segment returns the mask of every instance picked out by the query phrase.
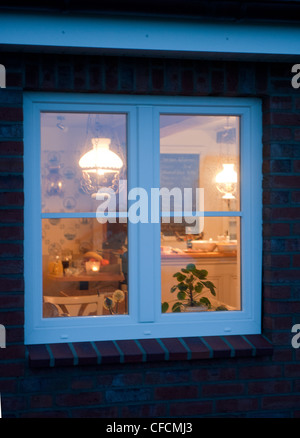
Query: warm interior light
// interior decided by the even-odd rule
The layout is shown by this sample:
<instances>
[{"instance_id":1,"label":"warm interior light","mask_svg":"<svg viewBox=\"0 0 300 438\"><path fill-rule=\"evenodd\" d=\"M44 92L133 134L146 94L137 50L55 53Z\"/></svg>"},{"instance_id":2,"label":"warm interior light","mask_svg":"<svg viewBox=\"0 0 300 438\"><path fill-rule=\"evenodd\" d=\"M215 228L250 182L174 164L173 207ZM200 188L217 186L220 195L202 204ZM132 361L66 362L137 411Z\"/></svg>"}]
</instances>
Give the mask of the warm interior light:
<instances>
[{"instance_id":1,"label":"warm interior light","mask_svg":"<svg viewBox=\"0 0 300 438\"><path fill-rule=\"evenodd\" d=\"M109 149L110 144L111 140L108 138L93 138L91 139L93 146L93 148L82 156L79 161L79 165L84 172L92 173L96 173L100 176L104 175L107 173L114 173L119 172L120 168L123 166L123 162L119 156L115 153Z\"/></svg>"},{"instance_id":2,"label":"warm interior light","mask_svg":"<svg viewBox=\"0 0 300 438\"><path fill-rule=\"evenodd\" d=\"M216 175L216 185L218 190L223 194L222 198L225 199L235 199L234 193L236 190L237 178L237 174L235 170L234 169L234 164L223 164L223 170Z\"/></svg>"}]
</instances>

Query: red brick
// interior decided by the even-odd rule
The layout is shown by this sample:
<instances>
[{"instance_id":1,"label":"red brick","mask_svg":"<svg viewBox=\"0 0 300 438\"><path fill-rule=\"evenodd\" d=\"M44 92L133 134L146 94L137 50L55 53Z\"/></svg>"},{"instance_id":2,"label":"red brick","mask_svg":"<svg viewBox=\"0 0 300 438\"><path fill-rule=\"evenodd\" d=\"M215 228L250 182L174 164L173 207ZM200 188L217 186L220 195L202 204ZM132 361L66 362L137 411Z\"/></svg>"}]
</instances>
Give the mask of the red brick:
<instances>
[{"instance_id":1,"label":"red brick","mask_svg":"<svg viewBox=\"0 0 300 438\"><path fill-rule=\"evenodd\" d=\"M152 69L152 87L154 91L162 91L164 87L164 70L162 69L161 69L156 68Z\"/></svg>"},{"instance_id":2,"label":"red brick","mask_svg":"<svg viewBox=\"0 0 300 438\"><path fill-rule=\"evenodd\" d=\"M72 411L72 418L106 418L104 419L111 418L118 418L119 414L118 408L117 406L113 406L109 407L101 406L102 407L81 408L76 408L76 410Z\"/></svg>"},{"instance_id":3,"label":"red brick","mask_svg":"<svg viewBox=\"0 0 300 438\"><path fill-rule=\"evenodd\" d=\"M208 368L198 369L194 369L192 372L192 380L195 381L201 381L199 382L207 381L211 381L216 382L222 380L233 380L237 378L237 368L233 366L224 368L208 366Z\"/></svg>"},{"instance_id":4,"label":"red brick","mask_svg":"<svg viewBox=\"0 0 300 438\"><path fill-rule=\"evenodd\" d=\"M245 356L249 356L253 353L253 349L249 343L241 336L225 336L224 338L228 341L233 348L234 350L234 356L237 357Z\"/></svg>"},{"instance_id":5,"label":"red brick","mask_svg":"<svg viewBox=\"0 0 300 438\"><path fill-rule=\"evenodd\" d=\"M106 92L116 92L118 89L118 62L116 59L112 58L106 58L105 61L105 88Z\"/></svg>"},{"instance_id":6,"label":"red brick","mask_svg":"<svg viewBox=\"0 0 300 438\"><path fill-rule=\"evenodd\" d=\"M270 107L273 109L286 109L284 110L292 109L293 104L291 96L272 96L270 99Z\"/></svg>"},{"instance_id":7,"label":"red brick","mask_svg":"<svg viewBox=\"0 0 300 438\"><path fill-rule=\"evenodd\" d=\"M196 337L186 337L182 340L184 340L185 346L186 344L191 353L191 359L198 359L209 358L211 354L211 352L209 348L204 344L200 338Z\"/></svg>"},{"instance_id":8,"label":"red brick","mask_svg":"<svg viewBox=\"0 0 300 438\"><path fill-rule=\"evenodd\" d=\"M66 406L71 407L82 406L86 406L97 405L102 402L103 396L101 392L97 391L98 392L85 392L60 394L56 395L55 402L57 406Z\"/></svg>"},{"instance_id":9,"label":"red brick","mask_svg":"<svg viewBox=\"0 0 300 438\"><path fill-rule=\"evenodd\" d=\"M23 227L19 226L1 226L0 229L0 240L23 240L24 232Z\"/></svg>"},{"instance_id":10,"label":"red brick","mask_svg":"<svg viewBox=\"0 0 300 438\"><path fill-rule=\"evenodd\" d=\"M48 394L41 394L39 395L35 394L37 395L32 395L30 398L30 407L33 409L49 408L52 406L53 402L53 396Z\"/></svg>"},{"instance_id":11,"label":"red brick","mask_svg":"<svg viewBox=\"0 0 300 438\"><path fill-rule=\"evenodd\" d=\"M273 378L278 378L282 377L282 370L281 365L269 364L259 364L257 363L256 365L250 366L241 367L239 371L239 375L241 379L263 379L267 378L269 379Z\"/></svg>"},{"instance_id":12,"label":"red brick","mask_svg":"<svg viewBox=\"0 0 300 438\"><path fill-rule=\"evenodd\" d=\"M194 89L194 75L192 70L183 70L181 74L181 89L184 94L188 94L192 92Z\"/></svg>"},{"instance_id":13,"label":"red brick","mask_svg":"<svg viewBox=\"0 0 300 438\"><path fill-rule=\"evenodd\" d=\"M4 158L0 159L0 172L10 172L8 173L15 172L23 172L23 162L22 158L11 157L9 158Z\"/></svg>"},{"instance_id":14,"label":"red brick","mask_svg":"<svg viewBox=\"0 0 300 438\"><path fill-rule=\"evenodd\" d=\"M0 107L0 121L22 121L23 119L23 112L22 108L16 107L18 108L8 107Z\"/></svg>"},{"instance_id":15,"label":"red brick","mask_svg":"<svg viewBox=\"0 0 300 438\"><path fill-rule=\"evenodd\" d=\"M5 309L14 308L22 308L24 305L24 295L22 294L17 294L17 295L10 293L12 292L4 293L2 292L0 295L0 308L1 310ZM1 316L0 319L1 321Z\"/></svg>"},{"instance_id":16,"label":"red brick","mask_svg":"<svg viewBox=\"0 0 300 438\"><path fill-rule=\"evenodd\" d=\"M60 366L67 366L74 365L74 356L70 348L67 344L52 344L47 347L51 350L54 360L54 364Z\"/></svg>"},{"instance_id":17,"label":"red brick","mask_svg":"<svg viewBox=\"0 0 300 438\"><path fill-rule=\"evenodd\" d=\"M0 292L19 292L24 290L24 280L21 278L14 278L0 277Z\"/></svg>"},{"instance_id":18,"label":"red brick","mask_svg":"<svg viewBox=\"0 0 300 438\"><path fill-rule=\"evenodd\" d=\"M118 350L112 341L103 341L99 342L94 343L101 357L101 364L110 363L120 363L120 354Z\"/></svg>"},{"instance_id":19,"label":"red brick","mask_svg":"<svg viewBox=\"0 0 300 438\"><path fill-rule=\"evenodd\" d=\"M264 275L264 279L266 282L281 283L295 283L299 282L300 278L300 273L298 269L285 269L287 270L283 270L269 271L265 270Z\"/></svg>"},{"instance_id":20,"label":"red brick","mask_svg":"<svg viewBox=\"0 0 300 438\"><path fill-rule=\"evenodd\" d=\"M286 236L290 235L290 224L288 223L282 222L284 223L267 223L263 224L263 229L265 237L266 236Z\"/></svg>"},{"instance_id":21,"label":"red brick","mask_svg":"<svg viewBox=\"0 0 300 438\"><path fill-rule=\"evenodd\" d=\"M0 190L22 190L23 188L23 175L7 174L0 173Z\"/></svg>"},{"instance_id":22,"label":"red brick","mask_svg":"<svg viewBox=\"0 0 300 438\"><path fill-rule=\"evenodd\" d=\"M0 206L3 207L11 207L15 206L18 207L22 207L24 204L24 194L21 192L3 192L1 193L0 194Z\"/></svg>"},{"instance_id":23,"label":"red brick","mask_svg":"<svg viewBox=\"0 0 300 438\"><path fill-rule=\"evenodd\" d=\"M103 88L103 69L101 64L97 64L93 65L90 65L89 70L89 90L92 91L99 92L104 89Z\"/></svg>"},{"instance_id":24,"label":"red brick","mask_svg":"<svg viewBox=\"0 0 300 438\"><path fill-rule=\"evenodd\" d=\"M292 193L292 202L295 203L300 203L300 192L298 191L296 191Z\"/></svg>"},{"instance_id":25,"label":"red brick","mask_svg":"<svg viewBox=\"0 0 300 438\"><path fill-rule=\"evenodd\" d=\"M293 267L300 267L300 254L297 254L293 256Z\"/></svg>"},{"instance_id":26,"label":"red brick","mask_svg":"<svg viewBox=\"0 0 300 438\"><path fill-rule=\"evenodd\" d=\"M184 417L197 416L202 416L213 413L213 401L196 401L190 402L186 401L183 403L178 402L170 404L170 416L180 418Z\"/></svg>"},{"instance_id":27,"label":"red brick","mask_svg":"<svg viewBox=\"0 0 300 438\"><path fill-rule=\"evenodd\" d=\"M186 349L182 344L177 338L168 338L164 339L161 339L161 341L169 352L169 359L172 360L186 360L188 355L188 351Z\"/></svg>"},{"instance_id":28,"label":"red brick","mask_svg":"<svg viewBox=\"0 0 300 438\"><path fill-rule=\"evenodd\" d=\"M203 384L202 389L202 395L205 397L219 397L226 396L241 395L245 393L245 384L241 383L222 383L224 384L216 383L213 383L209 384Z\"/></svg>"},{"instance_id":29,"label":"red brick","mask_svg":"<svg viewBox=\"0 0 300 438\"><path fill-rule=\"evenodd\" d=\"M283 126L294 125L299 126L300 122L300 115L296 113L272 113L272 123L278 125L285 125Z\"/></svg>"},{"instance_id":30,"label":"red brick","mask_svg":"<svg viewBox=\"0 0 300 438\"><path fill-rule=\"evenodd\" d=\"M156 339L142 339L137 342L139 342L146 353L147 357L147 361L151 361L164 360L165 358L165 352L161 346Z\"/></svg>"},{"instance_id":31,"label":"red brick","mask_svg":"<svg viewBox=\"0 0 300 438\"><path fill-rule=\"evenodd\" d=\"M299 219L300 215L300 207L287 207L285 208L273 208L272 211L272 218L278 220L288 220Z\"/></svg>"},{"instance_id":32,"label":"red brick","mask_svg":"<svg viewBox=\"0 0 300 438\"><path fill-rule=\"evenodd\" d=\"M22 156L23 154L23 143L20 141L0 141L0 155L15 156Z\"/></svg>"},{"instance_id":33,"label":"red brick","mask_svg":"<svg viewBox=\"0 0 300 438\"><path fill-rule=\"evenodd\" d=\"M22 223L24 218L23 209L21 208L19 209L5 209L1 211L0 218L0 224L11 224Z\"/></svg>"},{"instance_id":34,"label":"red brick","mask_svg":"<svg viewBox=\"0 0 300 438\"><path fill-rule=\"evenodd\" d=\"M1 258L14 257L19 257L23 255L23 245L19 244L9 243L1 244L0 242L0 260Z\"/></svg>"},{"instance_id":35,"label":"red brick","mask_svg":"<svg viewBox=\"0 0 300 438\"><path fill-rule=\"evenodd\" d=\"M226 342L219 337L217 336L212 336L210 337L203 337L204 341L209 345L213 352L213 356L214 358L221 357L230 357L233 352L232 348L230 348Z\"/></svg>"},{"instance_id":36,"label":"red brick","mask_svg":"<svg viewBox=\"0 0 300 438\"><path fill-rule=\"evenodd\" d=\"M271 180L271 187L276 188L281 188L281 189L285 188L289 189L294 188L299 188L300 182L300 176L298 175L274 175Z\"/></svg>"},{"instance_id":37,"label":"red brick","mask_svg":"<svg viewBox=\"0 0 300 438\"><path fill-rule=\"evenodd\" d=\"M213 94L219 94L224 93L225 83L224 72L221 70L217 70L219 71L212 71L211 74L211 89Z\"/></svg>"},{"instance_id":38,"label":"red brick","mask_svg":"<svg viewBox=\"0 0 300 438\"><path fill-rule=\"evenodd\" d=\"M148 418L167 417L167 406L162 403L154 403L152 404L143 404L126 406L122 407L122 413L121 418Z\"/></svg>"},{"instance_id":39,"label":"red brick","mask_svg":"<svg viewBox=\"0 0 300 438\"><path fill-rule=\"evenodd\" d=\"M264 266L269 267L278 268L282 267L287 268L291 266L291 257L290 255L276 254L266 254L264 257Z\"/></svg>"},{"instance_id":40,"label":"red brick","mask_svg":"<svg viewBox=\"0 0 300 438\"><path fill-rule=\"evenodd\" d=\"M55 71L56 73L55 63L53 62L51 63L43 63L40 68L41 72L40 74L41 86L44 90L54 90L56 86L56 76Z\"/></svg>"},{"instance_id":41,"label":"red brick","mask_svg":"<svg viewBox=\"0 0 300 438\"><path fill-rule=\"evenodd\" d=\"M179 399L177 400L186 399L197 398L198 396L198 387L194 385L190 385L188 386L175 386L171 387L169 386L159 387L155 388L154 395L155 399L158 400L172 400Z\"/></svg>"},{"instance_id":42,"label":"red brick","mask_svg":"<svg viewBox=\"0 0 300 438\"><path fill-rule=\"evenodd\" d=\"M119 340L121 341L116 341L116 343L119 347L123 353L124 357L124 362L140 362L143 360L143 356L142 352L136 343L132 340Z\"/></svg>"},{"instance_id":43,"label":"red brick","mask_svg":"<svg viewBox=\"0 0 300 438\"><path fill-rule=\"evenodd\" d=\"M78 358L78 364L81 365L88 365L97 364L98 355L97 354L95 350L89 342L76 342L71 344L73 345L73 346Z\"/></svg>"},{"instance_id":44,"label":"red brick","mask_svg":"<svg viewBox=\"0 0 300 438\"><path fill-rule=\"evenodd\" d=\"M258 409L259 408L258 401L256 398L236 398L234 399L233 399L216 400L216 409L218 413L230 413L234 414L236 412L245 412L254 411Z\"/></svg>"},{"instance_id":45,"label":"red brick","mask_svg":"<svg viewBox=\"0 0 300 438\"><path fill-rule=\"evenodd\" d=\"M262 399L262 408L265 409L295 409L300 408L300 395L290 394L288 395L280 395L264 397Z\"/></svg>"},{"instance_id":46,"label":"red brick","mask_svg":"<svg viewBox=\"0 0 300 438\"><path fill-rule=\"evenodd\" d=\"M0 267L0 275L5 274L19 274L23 273L23 260L1 260Z\"/></svg>"}]
</instances>

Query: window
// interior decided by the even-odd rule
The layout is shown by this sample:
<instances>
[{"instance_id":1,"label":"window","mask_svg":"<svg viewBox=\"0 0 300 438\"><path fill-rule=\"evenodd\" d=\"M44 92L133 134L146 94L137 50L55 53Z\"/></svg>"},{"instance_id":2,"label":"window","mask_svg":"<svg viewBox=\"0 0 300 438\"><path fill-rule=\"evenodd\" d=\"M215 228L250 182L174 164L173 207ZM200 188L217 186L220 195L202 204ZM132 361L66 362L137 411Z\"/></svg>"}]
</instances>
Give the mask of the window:
<instances>
[{"instance_id":1,"label":"window","mask_svg":"<svg viewBox=\"0 0 300 438\"><path fill-rule=\"evenodd\" d=\"M25 329L26 343L39 343L170 337L260 333L261 305L261 259L262 255L261 214L261 112L259 100L254 99L147 97L27 93L24 102L25 132Z\"/></svg>"}]
</instances>

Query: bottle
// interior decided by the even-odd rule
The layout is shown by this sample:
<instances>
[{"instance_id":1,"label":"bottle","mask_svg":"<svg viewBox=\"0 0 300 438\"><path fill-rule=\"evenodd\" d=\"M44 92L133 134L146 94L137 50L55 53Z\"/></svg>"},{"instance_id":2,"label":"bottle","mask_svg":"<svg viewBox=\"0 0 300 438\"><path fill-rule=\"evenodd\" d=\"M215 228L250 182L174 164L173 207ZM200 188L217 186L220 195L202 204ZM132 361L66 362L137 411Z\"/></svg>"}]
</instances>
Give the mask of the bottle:
<instances>
[{"instance_id":1,"label":"bottle","mask_svg":"<svg viewBox=\"0 0 300 438\"><path fill-rule=\"evenodd\" d=\"M53 275L58 276L63 276L63 266L59 256L56 256L56 260L53 269Z\"/></svg>"}]
</instances>

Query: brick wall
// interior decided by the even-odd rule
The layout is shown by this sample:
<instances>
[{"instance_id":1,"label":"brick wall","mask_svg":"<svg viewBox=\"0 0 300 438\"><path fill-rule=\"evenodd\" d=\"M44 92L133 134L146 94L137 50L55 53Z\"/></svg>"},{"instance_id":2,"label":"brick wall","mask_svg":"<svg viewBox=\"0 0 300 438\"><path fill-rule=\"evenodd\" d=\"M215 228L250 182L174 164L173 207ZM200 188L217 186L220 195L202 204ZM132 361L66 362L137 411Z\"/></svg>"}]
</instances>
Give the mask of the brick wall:
<instances>
[{"instance_id":1,"label":"brick wall","mask_svg":"<svg viewBox=\"0 0 300 438\"><path fill-rule=\"evenodd\" d=\"M7 88L0 91L0 324L5 325L7 332L7 349L0 349L0 391L2 395L2 411L4 417L169 417L196 417L219 416L252 417L300 417L300 351L291 347L291 327L300 322L300 255L299 250L300 218L300 146L300 91L291 87L291 63L253 63L111 57L2 53L0 62L6 66ZM91 366L61 367L34 369L29 367L23 342L24 306L23 258L23 157L22 90L74 92L206 96L226 96L261 97L263 104L263 220L263 332L274 345L273 356L242 357L183 361Z\"/></svg>"}]
</instances>

